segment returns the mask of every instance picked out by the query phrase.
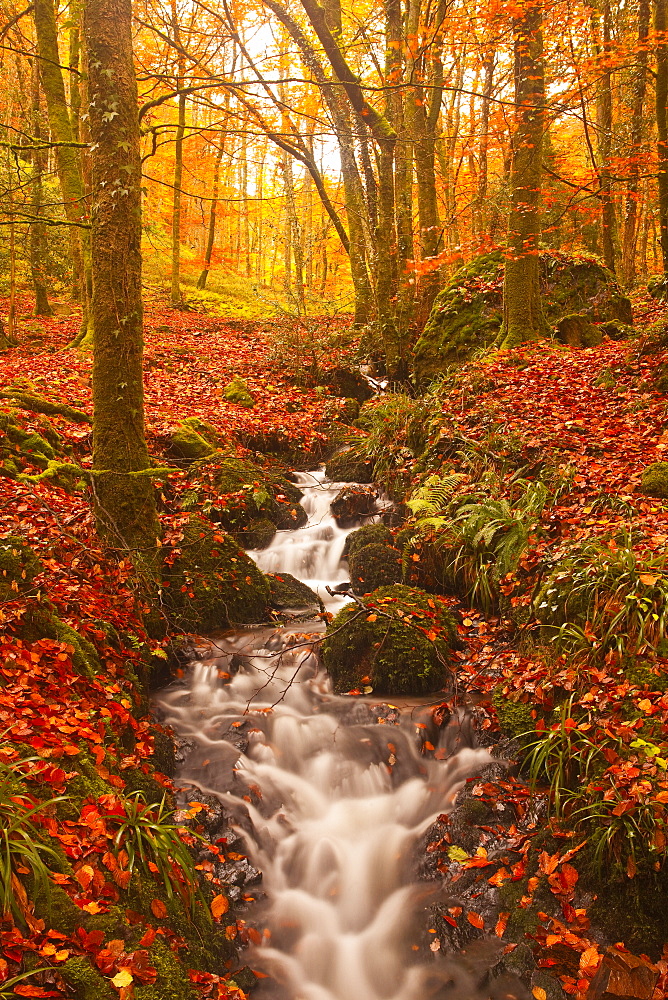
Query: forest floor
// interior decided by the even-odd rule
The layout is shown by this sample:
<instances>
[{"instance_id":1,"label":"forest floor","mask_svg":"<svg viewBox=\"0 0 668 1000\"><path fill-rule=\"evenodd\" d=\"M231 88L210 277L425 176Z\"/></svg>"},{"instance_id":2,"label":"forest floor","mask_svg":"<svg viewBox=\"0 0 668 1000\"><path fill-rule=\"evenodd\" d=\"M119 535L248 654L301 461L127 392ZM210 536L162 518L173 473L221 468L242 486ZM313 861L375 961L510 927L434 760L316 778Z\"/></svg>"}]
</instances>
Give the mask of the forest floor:
<instances>
[{"instance_id":1,"label":"forest floor","mask_svg":"<svg viewBox=\"0 0 668 1000\"><path fill-rule=\"evenodd\" d=\"M173 869L166 875L155 861L147 876L156 882L133 898L128 853L121 857L129 788L141 789L141 776L169 790L158 749L163 733L151 720L132 678L167 657L169 640L149 639L142 624L129 560L112 560L99 546L86 493L40 478L45 462L31 463L29 435L46 436L45 417L23 406L15 391L29 392L91 414L91 356L66 347L76 332L76 315L32 320L26 312L20 319L20 344L0 359L5 399L0 389L0 418L11 413L26 436L17 444L0 425L5 457L15 451L24 478L0 475L0 539L22 537L40 562L0 594L0 786L23 813L49 797L68 796L71 783L88 776L76 809L45 805L30 819L64 864L42 850L47 876L67 898L67 919L58 923L37 905L36 866L20 864L15 875L0 873L0 901L14 900L14 912L0 923L0 995L21 971L34 970L12 988L15 996L172 1000L186 995L176 973L169 989L160 985L171 955L187 965L188 936L174 925L173 895L183 889ZM635 656L644 671L627 671L612 645L586 623L570 656L526 639L531 599L523 583L546 558L596 539L613 556L622 531L634 537L640 603L665 576L668 506L640 492L642 469L654 462L668 460L667 393L657 390L656 371L668 362L668 352L642 338L582 351L535 347L466 367L439 399L447 432L526 465L545 463L568 469L568 486L542 516L517 571L502 581L508 616L463 608L458 687L480 694L482 726L499 729L498 701L522 707L531 725L565 739L572 754L585 754L595 743L606 760L596 773L611 835L612 860L622 871L628 893L641 877L648 842L653 868L662 869L666 843L668 700L664 683L668 660L654 630ZM236 322L149 305L146 317L146 411L150 451L159 454L182 419L196 417L214 427L225 451L246 459L268 453L304 465L328 453L343 403L324 389L299 387L296 377L322 366L351 363L357 346L343 319L314 321L296 328L293 321ZM565 993L584 999L603 960L606 945L589 930L590 893L579 897L579 839L564 815L550 826L551 846L546 849L543 824L517 834L515 867L487 854L495 833L482 825L477 850L467 857L453 856L448 840L432 846L447 871L452 860L493 885L522 884L518 907L529 910L546 886L560 908L558 917L541 911L530 939L540 965L555 972ZM230 913L213 862L225 856L223 844L199 867L211 886L207 901L213 926L229 944L254 941L259 931ZM47 423L84 468L90 461L91 426L56 411ZM242 980L231 980L234 958L227 979L199 965L188 973L189 987L203 997L243 997ZM71 633L35 639L26 624L39 601L45 601ZM481 786L477 796L527 812L516 781ZM161 514L167 534L180 524L171 499L188 486L187 469L169 476ZM657 1000L668 992L668 952L655 946L647 958L661 978L645 1000ZM510 911L489 928L473 908L444 918L503 936ZM243 379L256 404L248 407L224 401L225 387L235 378ZM104 918L121 907L136 932L110 938ZM425 478L406 448L393 468L409 484ZM96 658L103 671L82 672L80 658ZM638 851L628 850L623 835L635 826ZM568 724L550 714L568 699ZM646 303L647 318L657 327L663 314ZM634 957L643 954L637 938L628 945ZM83 982L83 960L97 978Z\"/></svg>"}]
</instances>

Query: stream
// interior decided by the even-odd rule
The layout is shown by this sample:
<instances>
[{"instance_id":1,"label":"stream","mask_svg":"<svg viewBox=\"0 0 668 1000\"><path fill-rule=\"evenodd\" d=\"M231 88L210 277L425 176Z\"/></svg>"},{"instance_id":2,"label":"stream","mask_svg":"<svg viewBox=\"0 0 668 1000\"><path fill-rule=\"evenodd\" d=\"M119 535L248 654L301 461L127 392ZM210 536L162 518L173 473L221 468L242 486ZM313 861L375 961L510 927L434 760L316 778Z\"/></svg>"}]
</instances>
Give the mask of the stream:
<instances>
[{"instance_id":1,"label":"stream","mask_svg":"<svg viewBox=\"0 0 668 1000\"><path fill-rule=\"evenodd\" d=\"M418 882L416 872L424 834L440 814L448 812L463 781L490 759L486 751L463 746L443 761L421 755L410 707L397 708L359 698L335 696L313 646L317 624L255 627L230 633L197 650L184 679L160 692L156 707L161 718L174 729L185 751L176 784L194 786L192 799L203 793L219 800L252 865L261 871L265 904L254 904L267 931L249 959L253 967L268 974L261 996L279 1000L423 1000L429 998L512 996L476 989L480 979L460 960L447 959L425 945L425 909L437 899L438 883ZM327 483L321 471L297 476L309 522L302 529L278 532L269 548L250 554L265 572L289 572L316 590L333 613L347 600L324 590L348 580L342 554L348 530L337 526L328 505L344 484ZM441 745L453 749L452 730L444 726Z\"/></svg>"}]
</instances>

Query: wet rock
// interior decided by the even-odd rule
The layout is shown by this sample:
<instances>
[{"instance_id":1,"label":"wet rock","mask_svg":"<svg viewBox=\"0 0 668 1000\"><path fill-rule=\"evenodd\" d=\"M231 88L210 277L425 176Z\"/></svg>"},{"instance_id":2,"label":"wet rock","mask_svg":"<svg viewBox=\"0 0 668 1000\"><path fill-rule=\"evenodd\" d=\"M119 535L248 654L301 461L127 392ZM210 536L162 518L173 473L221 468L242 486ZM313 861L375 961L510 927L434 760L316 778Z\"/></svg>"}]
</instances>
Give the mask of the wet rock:
<instances>
[{"instance_id":1,"label":"wet rock","mask_svg":"<svg viewBox=\"0 0 668 1000\"><path fill-rule=\"evenodd\" d=\"M270 589L270 605L277 610L290 609L322 609L323 605L317 595L311 588L288 573L268 574Z\"/></svg>"},{"instance_id":2,"label":"wet rock","mask_svg":"<svg viewBox=\"0 0 668 1000\"><path fill-rule=\"evenodd\" d=\"M592 1000L651 1000L654 994L654 989L659 977L659 969L646 959L612 947L607 950L602 963L589 988L588 995Z\"/></svg>"},{"instance_id":3,"label":"wet rock","mask_svg":"<svg viewBox=\"0 0 668 1000\"><path fill-rule=\"evenodd\" d=\"M356 485L346 487L339 493L331 504L331 510L340 527L349 527L353 525L362 517L371 515L376 511L378 496L376 489Z\"/></svg>"}]
</instances>

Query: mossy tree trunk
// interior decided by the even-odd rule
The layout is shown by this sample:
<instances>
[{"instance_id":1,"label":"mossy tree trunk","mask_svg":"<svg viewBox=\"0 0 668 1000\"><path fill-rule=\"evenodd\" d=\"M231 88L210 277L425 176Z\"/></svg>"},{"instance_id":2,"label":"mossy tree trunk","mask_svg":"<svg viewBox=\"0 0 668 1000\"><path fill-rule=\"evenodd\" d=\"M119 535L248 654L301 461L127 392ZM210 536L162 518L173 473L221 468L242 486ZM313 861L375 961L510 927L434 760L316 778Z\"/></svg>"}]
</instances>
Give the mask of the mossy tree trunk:
<instances>
[{"instance_id":1,"label":"mossy tree trunk","mask_svg":"<svg viewBox=\"0 0 668 1000\"><path fill-rule=\"evenodd\" d=\"M79 154L66 97L59 52L55 11L53 0L35 0L33 7L43 93L45 97L52 140L56 143L55 152L56 165L63 199L65 215L69 223L70 245L74 273L83 307L82 336L88 332L88 311L86 270L90 265L90 254L88 234L85 228L86 218L85 195Z\"/></svg>"},{"instance_id":2,"label":"mossy tree trunk","mask_svg":"<svg viewBox=\"0 0 668 1000\"><path fill-rule=\"evenodd\" d=\"M613 188L613 124L612 60L611 15L609 0L603 0L600 10L593 4L591 15L592 33L599 77L596 104L597 142L599 158L598 176L601 207L601 223L603 258L606 266L615 274L618 251L618 230Z\"/></svg>"},{"instance_id":3,"label":"mossy tree trunk","mask_svg":"<svg viewBox=\"0 0 668 1000\"><path fill-rule=\"evenodd\" d=\"M143 334L141 284L141 172L136 83L133 64L131 24L131 0L85 0L84 33L89 79L89 101L93 183L92 237L94 345L93 385L94 419L93 481L99 530L113 545L154 554L159 530L152 483L148 474L149 458L145 439L142 370Z\"/></svg>"},{"instance_id":4,"label":"mossy tree trunk","mask_svg":"<svg viewBox=\"0 0 668 1000\"><path fill-rule=\"evenodd\" d=\"M664 282L668 282L668 0L655 0L654 17L654 25L657 36L656 63L656 116L658 140L657 145L658 171L657 177L658 189L658 207L660 230L660 237Z\"/></svg>"},{"instance_id":5,"label":"mossy tree trunk","mask_svg":"<svg viewBox=\"0 0 668 1000\"><path fill-rule=\"evenodd\" d=\"M538 338L544 333L545 326L541 307L539 273L540 203L545 92L542 29L542 3L533 1L528 3L521 17L513 19L516 122L512 145L511 188L511 205L508 230L508 246L505 266L503 308L504 317L500 346L507 348Z\"/></svg>"},{"instance_id":6,"label":"mossy tree trunk","mask_svg":"<svg viewBox=\"0 0 668 1000\"><path fill-rule=\"evenodd\" d=\"M42 139L42 119L40 101L39 70L38 64L35 59L32 76L32 128L37 147L32 154L32 175L31 212L33 219L30 229L30 238L29 249L31 274L35 295L35 315L53 315L53 311L49 303L46 274L47 241L46 228L43 222L39 221L42 213L43 195L44 152L40 147Z\"/></svg>"},{"instance_id":7,"label":"mossy tree trunk","mask_svg":"<svg viewBox=\"0 0 668 1000\"><path fill-rule=\"evenodd\" d=\"M636 268L636 252L639 232L640 172L643 138L645 129L644 114L647 87L648 43L650 19L650 0L639 0L637 13L638 23L637 50L632 89L633 97L633 113L631 127L631 154L627 186L623 232L622 265L624 283L627 288L631 288L635 283L637 275Z\"/></svg>"}]
</instances>

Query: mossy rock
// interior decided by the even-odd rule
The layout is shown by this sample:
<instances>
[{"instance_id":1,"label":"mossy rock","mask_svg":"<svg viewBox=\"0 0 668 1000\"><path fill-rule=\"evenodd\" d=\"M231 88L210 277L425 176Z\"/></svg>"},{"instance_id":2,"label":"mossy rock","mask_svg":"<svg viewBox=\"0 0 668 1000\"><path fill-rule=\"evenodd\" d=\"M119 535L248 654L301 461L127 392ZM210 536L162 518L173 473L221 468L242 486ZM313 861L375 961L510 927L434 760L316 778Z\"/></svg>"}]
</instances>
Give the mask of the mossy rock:
<instances>
[{"instance_id":1,"label":"mossy rock","mask_svg":"<svg viewBox=\"0 0 668 1000\"><path fill-rule=\"evenodd\" d=\"M399 550L386 544L375 542L356 549L349 556L349 564L351 584L354 591L360 594L369 593L379 588L401 582L402 576L401 554Z\"/></svg>"},{"instance_id":2,"label":"mossy rock","mask_svg":"<svg viewBox=\"0 0 668 1000\"><path fill-rule=\"evenodd\" d=\"M559 342L575 348L588 348L597 346L603 341L603 334L600 329L592 323L587 315L578 313L565 316L560 319L556 325L556 337Z\"/></svg>"},{"instance_id":3,"label":"mossy rock","mask_svg":"<svg viewBox=\"0 0 668 1000\"><path fill-rule=\"evenodd\" d=\"M76 995L77 1000L114 1000L118 997L118 993L111 985L108 979L104 978L91 964L88 958L82 956L69 958L59 970L65 982Z\"/></svg>"},{"instance_id":4,"label":"mossy rock","mask_svg":"<svg viewBox=\"0 0 668 1000\"><path fill-rule=\"evenodd\" d=\"M255 402L248 388L247 384L243 379L236 377L226 386L223 392L223 396L227 402L233 403L248 408L254 408Z\"/></svg>"},{"instance_id":5,"label":"mossy rock","mask_svg":"<svg viewBox=\"0 0 668 1000\"><path fill-rule=\"evenodd\" d=\"M231 538L203 517L191 514L183 529L183 538L178 547L180 551L171 566L166 567L165 578L164 605L173 628L189 633L201 633L239 623L259 622L265 619L269 595L268 581L255 564Z\"/></svg>"},{"instance_id":6,"label":"mossy rock","mask_svg":"<svg viewBox=\"0 0 668 1000\"><path fill-rule=\"evenodd\" d=\"M33 550L20 535L10 535L0 539L0 601L13 600L18 594L29 590L36 575L42 571L42 563Z\"/></svg>"},{"instance_id":7,"label":"mossy rock","mask_svg":"<svg viewBox=\"0 0 668 1000\"><path fill-rule=\"evenodd\" d=\"M668 462L657 462L651 464L644 469L642 475L640 488L644 494L663 499L668 499Z\"/></svg>"},{"instance_id":8,"label":"mossy rock","mask_svg":"<svg viewBox=\"0 0 668 1000\"><path fill-rule=\"evenodd\" d=\"M168 446L168 451L177 458L189 461L195 461L209 456L215 452L215 446L209 441L188 421L183 421L171 435Z\"/></svg>"},{"instance_id":9,"label":"mossy rock","mask_svg":"<svg viewBox=\"0 0 668 1000\"><path fill-rule=\"evenodd\" d=\"M21 635L24 640L33 642L46 638L61 643L72 648L72 664L76 671L85 676L93 677L102 672L102 665L95 646L76 630L62 621L48 601L44 601L39 604L36 603L29 607L21 622Z\"/></svg>"},{"instance_id":10,"label":"mossy rock","mask_svg":"<svg viewBox=\"0 0 668 1000\"><path fill-rule=\"evenodd\" d=\"M276 533L276 525L266 517L251 521L238 538L242 543L244 548L251 549L264 549L269 546Z\"/></svg>"},{"instance_id":11,"label":"mossy rock","mask_svg":"<svg viewBox=\"0 0 668 1000\"><path fill-rule=\"evenodd\" d=\"M644 861L634 878L630 879L621 871L614 875L608 866L600 873L596 872L587 879L588 886L596 895L587 912L593 926L602 928L612 941L622 941L633 953L645 953L654 961L660 958L665 940L666 914L668 906L668 872L664 864L659 871L648 870L650 866ZM653 855L656 862L662 860L662 855Z\"/></svg>"},{"instance_id":12,"label":"mossy rock","mask_svg":"<svg viewBox=\"0 0 668 1000\"><path fill-rule=\"evenodd\" d=\"M307 521L306 512L299 502L303 494L301 490L286 478L280 466L271 465L262 467L247 459L226 456L213 463L204 463L195 470L212 479L220 493L227 496L225 502L210 512L210 517L243 542L243 535L239 533L249 528L252 522L259 520L269 520L279 529L302 527Z\"/></svg>"},{"instance_id":13,"label":"mossy rock","mask_svg":"<svg viewBox=\"0 0 668 1000\"><path fill-rule=\"evenodd\" d=\"M344 548L344 554L349 557L353 555L360 549L368 545L375 543L385 545L392 545L393 537L391 532L384 523L379 522L374 524L365 525L348 535Z\"/></svg>"},{"instance_id":14,"label":"mossy rock","mask_svg":"<svg viewBox=\"0 0 668 1000\"><path fill-rule=\"evenodd\" d=\"M513 739L534 731L535 727L535 721L531 715L531 705L517 701L513 701L504 696L500 688L496 688L492 697L501 731L508 738Z\"/></svg>"},{"instance_id":15,"label":"mossy rock","mask_svg":"<svg viewBox=\"0 0 668 1000\"><path fill-rule=\"evenodd\" d=\"M475 351L489 348L497 341L502 324L504 257L500 250L476 258L457 271L449 283L437 296L429 320L415 346L413 367L418 382L425 383L439 375L450 366L468 360ZM542 303L546 323L553 326L563 317L575 314L585 315L591 323L617 322L629 326L633 321L631 302L623 294L613 275L596 258L576 257L564 253L546 252L540 258Z\"/></svg>"},{"instance_id":16,"label":"mossy rock","mask_svg":"<svg viewBox=\"0 0 668 1000\"><path fill-rule=\"evenodd\" d=\"M457 636L455 620L441 599L433 597L418 589L395 584L375 591L366 599L366 610L349 604L339 612L330 624L322 647L323 661L333 681L335 689L340 692L365 686L367 676L374 693L392 695L407 694L416 695L436 691L444 685L451 652ZM433 641L426 633L435 633Z\"/></svg>"},{"instance_id":17,"label":"mossy rock","mask_svg":"<svg viewBox=\"0 0 668 1000\"><path fill-rule=\"evenodd\" d=\"M196 995L188 975L188 965L182 963L176 953L160 938L156 938L149 951L149 962L157 970L157 977L155 982L136 986L134 992L135 1000L195 1000Z\"/></svg>"},{"instance_id":18,"label":"mossy rock","mask_svg":"<svg viewBox=\"0 0 668 1000\"><path fill-rule=\"evenodd\" d=\"M270 590L270 603L272 607L278 610L292 609L299 610L317 607L322 609L322 602L314 591L304 583L288 573L268 575Z\"/></svg>"},{"instance_id":19,"label":"mossy rock","mask_svg":"<svg viewBox=\"0 0 668 1000\"><path fill-rule=\"evenodd\" d=\"M62 439L50 426L45 418L39 422L44 433L40 434L33 430L24 428L20 425L15 411L0 412L0 431L4 432L0 437L0 456L19 464L28 462L43 470L58 457L63 449ZM48 426L53 433L46 432Z\"/></svg>"},{"instance_id":20,"label":"mossy rock","mask_svg":"<svg viewBox=\"0 0 668 1000\"><path fill-rule=\"evenodd\" d=\"M367 484L373 483L373 463L357 451L354 446L336 454L326 462L326 475L333 482L345 482Z\"/></svg>"}]
</instances>

